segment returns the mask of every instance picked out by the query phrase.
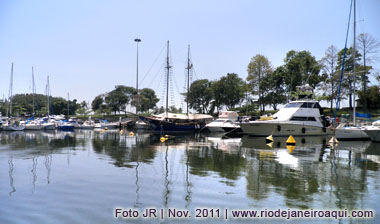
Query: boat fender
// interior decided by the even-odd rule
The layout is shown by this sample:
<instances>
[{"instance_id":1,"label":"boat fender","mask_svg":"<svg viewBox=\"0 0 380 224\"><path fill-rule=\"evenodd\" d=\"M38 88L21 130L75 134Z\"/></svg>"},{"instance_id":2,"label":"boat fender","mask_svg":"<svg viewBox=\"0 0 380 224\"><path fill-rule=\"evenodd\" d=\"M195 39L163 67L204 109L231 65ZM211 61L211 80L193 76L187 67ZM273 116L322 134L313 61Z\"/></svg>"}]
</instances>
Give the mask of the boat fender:
<instances>
[{"instance_id":1,"label":"boat fender","mask_svg":"<svg viewBox=\"0 0 380 224\"><path fill-rule=\"evenodd\" d=\"M302 131L303 135L304 134L306 133L306 129L303 127L301 131Z\"/></svg>"},{"instance_id":2,"label":"boat fender","mask_svg":"<svg viewBox=\"0 0 380 224\"><path fill-rule=\"evenodd\" d=\"M326 127L324 127L322 128L323 132L326 132Z\"/></svg>"},{"instance_id":3,"label":"boat fender","mask_svg":"<svg viewBox=\"0 0 380 224\"><path fill-rule=\"evenodd\" d=\"M280 133L281 130L281 127L282 126L278 125L277 128L277 129Z\"/></svg>"}]
</instances>

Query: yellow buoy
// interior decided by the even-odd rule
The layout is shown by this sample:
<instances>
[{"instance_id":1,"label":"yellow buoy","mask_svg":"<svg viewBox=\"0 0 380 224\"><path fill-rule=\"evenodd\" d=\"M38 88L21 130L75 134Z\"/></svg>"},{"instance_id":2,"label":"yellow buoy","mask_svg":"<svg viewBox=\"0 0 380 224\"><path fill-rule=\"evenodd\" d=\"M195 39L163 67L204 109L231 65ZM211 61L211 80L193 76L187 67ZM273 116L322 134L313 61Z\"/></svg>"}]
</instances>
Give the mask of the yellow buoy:
<instances>
[{"instance_id":1,"label":"yellow buoy","mask_svg":"<svg viewBox=\"0 0 380 224\"><path fill-rule=\"evenodd\" d=\"M134 136L134 132L129 132L129 136Z\"/></svg>"},{"instance_id":2,"label":"yellow buoy","mask_svg":"<svg viewBox=\"0 0 380 224\"><path fill-rule=\"evenodd\" d=\"M329 143L336 144L339 142L334 136L329 140Z\"/></svg>"},{"instance_id":3,"label":"yellow buoy","mask_svg":"<svg viewBox=\"0 0 380 224\"><path fill-rule=\"evenodd\" d=\"M107 126L106 128L105 126L105 130L108 130Z\"/></svg>"},{"instance_id":4,"label":"yellow buoy","mask_svg":"<svg viewBox=\"0 0 380 224\"><path fill-rule=\"evenodd\" d=\"M160 140L162 143L166 141L166 138L162 137L161 136Z\"/></svg>"},{"instance_id":5,"label":"yellow buoy","mask_svg":"<svg viewBox=\"0 0 380 224\"><path fill-rule=\"evenodd\" d=\"M272 135L268 135L270 136L266 137L266 142L273 142L273 136Z\"/></svg>"},{"instance_id":6,"label":"yellow buoy","mask_svg":"<svg viewBox=\"0 0 380 224\"><path fill-rule=\"evenodd\" d=\"M123 130L119 130L121 131L118 133L123 134Z\"/></svg>"},{"instance_id":7,"label":"yellow buoy","mask_svg":"<svg viewBox=\"0 0 380 224\"><path fill-rule=\"evenodd\" d=\"M286 142L288 145L295 145L296 143L296 142L292 135L290 135Z\"/></svg>"},{"instance_id":8,"label":"yellow buoy","mask_svg":"<svg viewBox=\"0 0 380 224\"><path fill-rule=\"evenodd\" d=\"M293 153L291 152L297 147L294 145L287 145L286 148L288 149L289 153Z\"/></svg>"},{"instance_id":9,"label":"yellow buoy","mask_svg":"<svg viewBox=\"0 0 380 224\"><path fill-rule=\"evenodd\" d=\"M266 145L271 148L273 147L273 141L267 144Z\"/></svg>"}]
</instances>

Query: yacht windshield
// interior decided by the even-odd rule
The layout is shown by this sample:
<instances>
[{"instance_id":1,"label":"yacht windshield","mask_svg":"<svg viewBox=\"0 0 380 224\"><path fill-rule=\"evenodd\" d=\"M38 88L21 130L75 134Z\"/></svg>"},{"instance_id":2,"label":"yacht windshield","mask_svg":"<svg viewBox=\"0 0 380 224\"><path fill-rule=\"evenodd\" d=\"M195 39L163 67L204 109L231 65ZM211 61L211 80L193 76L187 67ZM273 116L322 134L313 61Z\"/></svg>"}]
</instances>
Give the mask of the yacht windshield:
<instances>
[{"instance_id":1,"label":"yacht windshield","mask_svg":"<svg viewBox=\"0 0 380 224\"><path fill-rule=\"evenodd\" d=\"M299 102L295 103L289 103L284 107L287 108L297 108L301 106L302 104L302 102Z\"/></svg>"}]
</instances>

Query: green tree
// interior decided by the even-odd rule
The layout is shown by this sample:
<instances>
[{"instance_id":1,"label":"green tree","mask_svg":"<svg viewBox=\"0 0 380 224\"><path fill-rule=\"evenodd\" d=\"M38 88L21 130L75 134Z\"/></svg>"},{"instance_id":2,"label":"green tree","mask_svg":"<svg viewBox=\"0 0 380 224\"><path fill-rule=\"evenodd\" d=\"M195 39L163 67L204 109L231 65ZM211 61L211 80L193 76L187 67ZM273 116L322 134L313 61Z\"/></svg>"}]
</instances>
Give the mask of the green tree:
<instances>
[{"instance_id":1,"label":"green tree","mask_svg":"<svg viewBox=\"0 0 380 224\"><path fill-rule=\"evenodd\" d=\"M197 80L192 83L189 90L188 97L189 97L187 100L187 93L183 94L185 97L185 101L189 103L189 107L195 110L199 113L208 113L209 111L209 105L213 98L213 92L211 87L211 83L209 80L205 79L200 79L202 80Z\"/></svg>"},{"instance_id":2,"label":"green tree","mask_svg":"<svg viewBox=\"0 0 380 224\"><path fill-rule=\"evenodd\" d=\"M284 103L286 103L286 87L284 81L285 76L286 72L285 71L284 66L281 66L277 68L272 73L264 77L261 83L261 88L265 94L262 105L265 107L265 102L272 106L274 110L277 110L277 105Z\"/></svg>"},{"instance_id":3,"label":"green tree","mask_svg":"<svg viewBox=\"0 0 380 224\"><path fill-rule=\"evenodd\" d=\"M378 58L376 58L379 49L380 47L380 43L376 38L371 35L367 33L363 33L358 36L357 41L358 39L358 49L361 53L362 57L362 70L359 70L360 75L362 84L362 91L365 95L367 92L367 86L369 82L368 76L369 72L372 68L373 67L369 66L368 65ZM364 98L364 101L362 105L363 105L364 109L367 109L367 98Z\"/></svg>"},{"instance_id":4,"label":"green tree","mask_svg":"<svg viewBox=\"0 0 380 224\"><path fill-rule=\"evenodd\" d=\"M91 105L93 111L95 112L99 110L102 104L104 104L104 100L105 96L104 94L99 94L101 95L96 96L92 102Z\"/></svg>"},{"instance_id":5,"label":"green tree","mask_svg":"<svg viewBox=\"0 0 380 224\"><path fill-rule=\"evenodd\" d=\"M321 61L322 67L323 75L328 77L322 88L324 93L330 92L330 94L325 95L327 100L330 101L330 106L331 112L333 109L333 103L336 98L338 82L339 82L339 70L337 70L337 63L338 59L337 50L335 46L331 45L326 51L324 56Z\"/></svg>"},{"instance_id":6,"label":"green tree","mask_svg":"<svg viewBox=\"0 0 380 224\"><path fill-rule=\"evenodd\" d=\"M145 88L141 90L139 90L139 95L133 95L132 98L131 105L136 106L138 107L138 111L145 112L150 110L148 109L154 109L156 106L157 102L159 102L159 100L156 95L154 90L153 90L149 88Z\"/></svg>"},{"instance_id":7,"label":"green tree","mask_svg":"<svg viewBox=\"0 0 380 224\"><path fill-rule=\"evenodd\" d=\"M253 93L258 95L259 97L258 101L261 113L265 112L265 101L263 100L265 92L264 91L262 83L262 80L268 76L272 73L272 67L269 61L265 56L258 54L257 55L253 57L248 65L248 70L247 68L248 74L247 81L248 81Z\"/></svg>"},{"instance_id":8,"label":"green tree","mask_svg":"<svg viewBox=\"0 0 380 224\"><path fill-rule=\"evenodd\" d=\"M222 105L226 106L228 110L232 109L243 100L244 97L245 83L241 78L239 78L237 74L233 73L229 73L225 76L221 77L221 79L215 83L219 88L217 88L219 92L218 94L220 98ZM216 95L215 91L214 93L214 97Z\"/></svg>"},{"instance_id":9,"label":"green tree","mask_svg":"<svg viewBox=\"0 0 380 224\"><path fill-rule=\"evenodd\" d=\"M284 66L285 70L285 80L284 80L288 87L288 92L296 92L296 87L301 85L308 84L314 89L316 88L319 83L323 80L319 74L321 69L321 65L317 61L314 56L313 57L309 51L302 51L296 52L298 51L291 50L287 54L284 60L285 64Z\"/></svg>"},{"instance_id":10,"label":"green tree","mask_svg":"<svg viewBox=\"0 0 380 224\"><path fill-rule=\"evenodd\" d=\"M345 59L343 71L344 71L341 86L341 94L343 95L347 95L349 100L349 105L350 109L354 108L352 103L353 101L352 96L353 98L354 84L354 80L356 80L355 87L356 90L357 86L356 84L358 84L360 80L357 76L355 78L353 73L354 63L353 48L351 47L346 50L346 54ZM344 49L343 49L338 52L338 61L337 70L341 70L342 65L343 61ZM362 69L361 68L358 62L361 60L361 55L356 49L355 58L355 66L357 71Z\"/></svg>"},{"instance_id":11,"label":"green tree","mask_svg":"<svg viewBox=\"0 0 380 224\"><path fill-rule=\"evenodd\" d=\"M359 99L358 101L359 105L364 105L364 102L366 102L368 107L368 109L379 109L380 107L380 88L377 86L372 86L368 88L366 93L365 93L362 91L358 91Z\"/></svg>"},{"instance_id":12,"label":"green tree","mask_svg":"<svg viewBox=\"0 0 380 224\"><path fill-rule=\"evenodd\" d=\"M108 93L105 98L105 101L111 111L113 111L115 114L116 116L116 113L121 111L125 111L126 107L126 105L129 101L129 97L123 93L120 88L116 88L116 89Z\"/></svg>"}]
</instances>

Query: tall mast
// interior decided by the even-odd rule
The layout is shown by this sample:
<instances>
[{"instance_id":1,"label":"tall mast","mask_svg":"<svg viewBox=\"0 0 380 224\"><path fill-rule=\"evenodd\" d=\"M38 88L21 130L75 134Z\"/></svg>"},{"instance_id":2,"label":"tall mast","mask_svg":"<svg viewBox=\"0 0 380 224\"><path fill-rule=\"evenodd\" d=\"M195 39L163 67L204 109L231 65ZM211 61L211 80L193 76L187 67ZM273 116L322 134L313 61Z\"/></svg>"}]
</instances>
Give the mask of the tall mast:
<instances>
[{"instance_id":1,"label":"tall mast","mask_svg":"<svg viewBox=\"0 0 380 224\"><path fill-rule=\"evenodd\" d=\"M186 99L187 98L186 102L187 108L187 117L189 113L189 94L190 78L190 70L192 67L192 65L190 63L190 45L188 45L188 53L187 68L186 66L187 72L187 95Z\"/></svg>"},{"instance_id":2,"label":"tall mast","mask_svg":"<svg viewBox=\"0 0 380 224\"><path fill-rule=\"evenodd\" d=\"M170 69L171 67L169 63L169 39L167 42L167 66L166 64L167 73L166 94L166 117L168 117L168 105L169 89L169 85Z\"/></svg>"},{"instance_id":3,"label":"tall mast","mask_svg":"<svg viewBox=\"0 0 380 224\"><path fill-rule=\"evenodd\" d=\"M67 97L68 101L67 106L67 118L69 118L69 93L67 93Z\"/></svg>"},{"instance_id":4,"label":"tall mast","mask_svg":"<svg viewBox=\"0 0 380 224\"><path fill-rule=\"evenodd\" d=\"M12 93L13 85L13 63L12 61L11 68L11 75L10 79L9 92L9 96L8 94L9 99L9 103L7 113L7 117L11 116L12 114L12 97L13 91Z\"/></svg>"},{"instance_id":5,"label":"tall mast","mask_svg":"<svg viewBox=\"0 0 380 224\"><path fill-rule=\"evenodd\" d=\"M50 87L49 80L49 76L47 76L47 84L46 88L47 102L47 113L49 119L50 107Z\"/></svg>"},{"instance_id":6,"label":"tall mast","mask_svg":"<svg viewBox=\"0 0 380 224\"><path fill-rule=\"evenodd\" d=\"M33 101L33 117L35 114L35 88L34 73L34 69L32 65L32 85Z\"/></svg>"},{"instance_id":7,"label":"tall mast","mask_svg":"<svg viewBox=\"0 0 380 224\"><path fill-rule=\"evenodd\" d=\"M138 112L138 106L140 102L139 101L138 83L138 61L139 63L138 58L139 60L138 55L139 55L138 52L138 45L140 41L141 43L141 39L136 38L134 41L138 44L136 44L137 46L137 58L136 62L137 60L136 65L136 93L138 98L137 99L138 102L136 106L136 115Z\"/></svg>"},{"instance_id":8,"label":"tall mast","mask_svg":"<svg viewBox=\"0 0 380 224\"><path fill-rule=\"evenodd\" d=\"M354 0L354 26L353 30L354 30L353 51L353 74L354 78L353 85L353 106L354 104L353 111L353 122L355 127L356 125L356 97L355 93L356 73L356 37L356 0Z\"/></svg>"}]
</instances>

